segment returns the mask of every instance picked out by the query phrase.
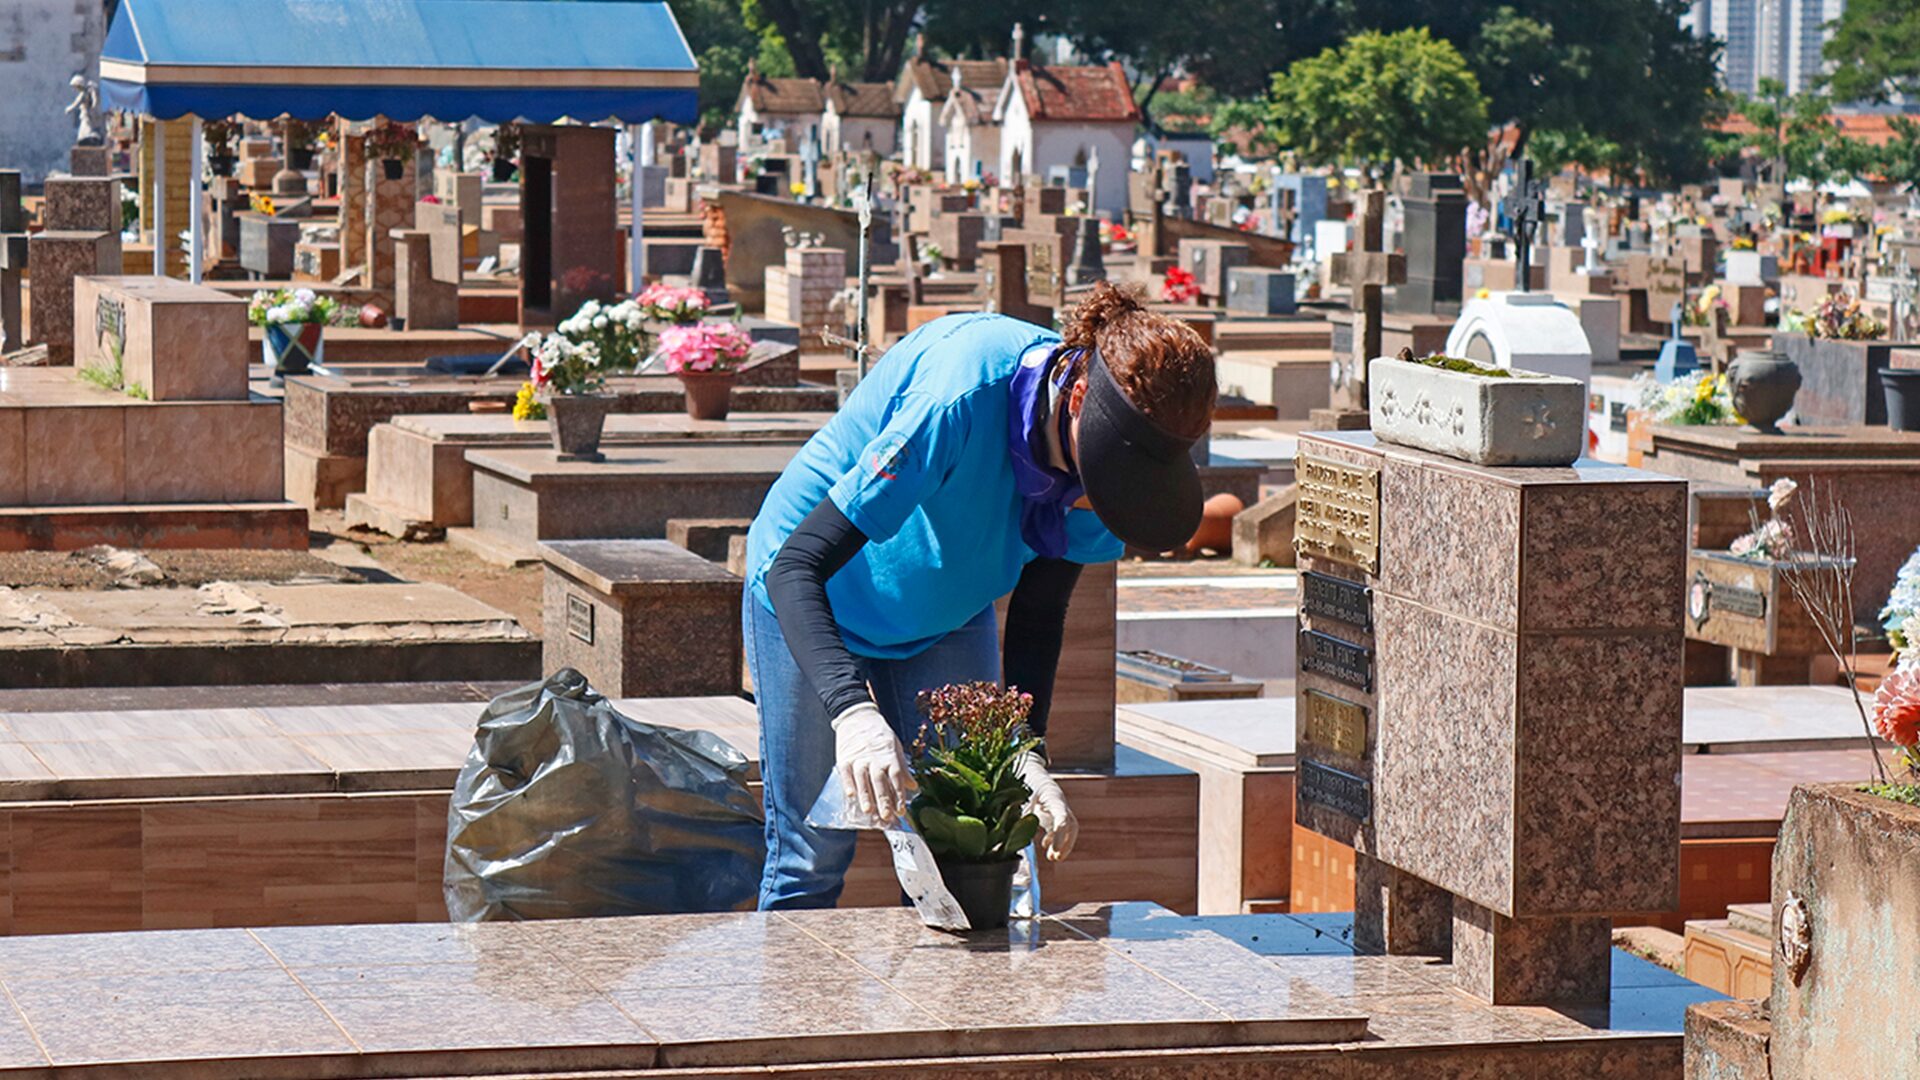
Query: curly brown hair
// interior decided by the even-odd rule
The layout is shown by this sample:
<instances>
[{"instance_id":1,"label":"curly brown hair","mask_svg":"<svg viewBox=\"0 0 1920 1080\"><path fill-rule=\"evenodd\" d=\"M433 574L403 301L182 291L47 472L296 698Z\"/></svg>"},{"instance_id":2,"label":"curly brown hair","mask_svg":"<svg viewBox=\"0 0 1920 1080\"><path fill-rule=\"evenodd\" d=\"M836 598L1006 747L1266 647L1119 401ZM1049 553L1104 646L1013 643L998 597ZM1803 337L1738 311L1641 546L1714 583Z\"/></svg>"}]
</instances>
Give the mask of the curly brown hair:
<instances>
[{"instance_id":1,"label":"curly brown hair","mask_svg":"<svg viewBox=\"0 0 1920 1080\"><path fill-rule=\"evenodd\" d=\"M1102 281L1075 307L1063 335L1068 347L1097 349L1121 390L1157 427L1182 438L1197 438L1209 428L1217 394L1214 360L1210 348L1190 325L1147 309L1139 290Z\"/></svg>"}]
</instances>

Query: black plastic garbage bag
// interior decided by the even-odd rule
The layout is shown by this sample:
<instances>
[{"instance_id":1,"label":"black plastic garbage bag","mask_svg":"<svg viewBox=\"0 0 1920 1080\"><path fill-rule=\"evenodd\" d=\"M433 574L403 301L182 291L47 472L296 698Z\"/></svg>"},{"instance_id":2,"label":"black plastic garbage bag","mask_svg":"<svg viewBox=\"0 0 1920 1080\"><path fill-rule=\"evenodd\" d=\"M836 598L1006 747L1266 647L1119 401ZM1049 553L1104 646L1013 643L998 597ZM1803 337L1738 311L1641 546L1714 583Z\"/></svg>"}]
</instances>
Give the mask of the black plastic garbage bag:
<instances>
[{"instance_id":1,"label":"black plastic garbage bag","mask_svg":"<svg viewBox=\"0 0 1920 1080\"><path fill-rule=\"evenodd\" d=\"M754 898L762 872L764 849L761 808L746 782L748 762L738 751L712 733L653 726L622 715L575 670L563 669L545 680L499 696L487 706L454 791L449 813L444 893L452 920L469 921L722 911L737 908Z\"/></svg>"}]
</instances>

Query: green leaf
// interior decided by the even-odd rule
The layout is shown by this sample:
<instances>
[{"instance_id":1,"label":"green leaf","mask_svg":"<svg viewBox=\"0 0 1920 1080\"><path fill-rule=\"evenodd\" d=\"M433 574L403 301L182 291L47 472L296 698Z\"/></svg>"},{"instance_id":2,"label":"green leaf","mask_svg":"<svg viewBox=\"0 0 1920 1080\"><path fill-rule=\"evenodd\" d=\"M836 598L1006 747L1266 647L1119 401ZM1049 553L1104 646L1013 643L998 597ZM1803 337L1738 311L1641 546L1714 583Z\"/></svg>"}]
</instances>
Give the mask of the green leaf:
<instances>
[{"instance_id":1,"label":"green leaf","mask_svg":"<svg viewBox=\"0 0 1920 1080\"><path fill-rule=\"evenodd\" d=\"M952 819L952 836L955 849L961 856L968 858L977 858L985 854L988 848L988 832L986 824L978 818L970 815L960 815Z\"/></svg>"},{"instance_id":2,"label":"green leaf","mask_svg":"<svg viewBox=\"0 0 1920 1080\"><path fill-rule=\"evenodd\" d=\"M1016 854L1030 843L1037 833L1039 825L1037 818L1030 814L1017 819L999 846L998 853L1010 857Z\"/></svg>"},{"instance_id":3,"label":"green leaf","mask_svg":"<svg viewBox=\"0 0 1920 1080\"><path fill-rule=\"evenodd\" d=\"M955 817L937 806L926 806L920 810L917 823L924 837L932 844L943 846L956 846L957 823Z\"/></svg>"}]
</instances>

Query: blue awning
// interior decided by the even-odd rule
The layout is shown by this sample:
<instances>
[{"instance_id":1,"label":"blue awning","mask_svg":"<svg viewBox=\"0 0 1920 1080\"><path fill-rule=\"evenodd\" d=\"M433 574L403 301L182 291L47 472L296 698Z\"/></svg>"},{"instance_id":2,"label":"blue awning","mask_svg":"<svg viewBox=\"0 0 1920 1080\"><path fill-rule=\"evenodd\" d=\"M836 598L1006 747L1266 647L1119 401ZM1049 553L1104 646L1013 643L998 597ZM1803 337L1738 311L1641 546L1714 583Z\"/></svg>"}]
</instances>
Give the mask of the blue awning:
<instances>
[{"instance_id":1,"label":"blue awning","mask_svg":"<svg viewBox=\"0 0 1920 1080\"><path fill-rule=\"evenodd\" d=\"M318 119L333 113L354 121L372 118L548 122L564 117L584 122L612 119L631 124L660 119L689 125L698 121L698 67L667 4L656 0L121 0L108 31L100 67L104 106L166 120L183 116Z\"/></svg>"}]
</instances>

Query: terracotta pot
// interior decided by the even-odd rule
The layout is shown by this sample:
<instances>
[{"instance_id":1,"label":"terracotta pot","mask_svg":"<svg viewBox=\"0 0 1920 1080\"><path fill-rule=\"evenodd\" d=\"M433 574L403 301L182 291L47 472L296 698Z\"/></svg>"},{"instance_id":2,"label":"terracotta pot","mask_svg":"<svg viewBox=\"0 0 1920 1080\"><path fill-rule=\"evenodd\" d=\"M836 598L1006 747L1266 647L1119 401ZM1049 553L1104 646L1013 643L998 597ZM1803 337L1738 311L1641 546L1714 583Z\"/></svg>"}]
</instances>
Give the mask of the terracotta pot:
<instances>
[{"instance_id":1,"label":"terracotta pot","mask_svg":"<svg viewBox=\"0 0 1920 1080\"><path fill-rule=\"evenodd\" d=\"M1735 410L1755 432L1779 435L1778 421L1790 411L1802 381L1802 375L1797 365L1782 352L1759 350L1742 350L1728 367L1730 393Z\"/></svg>"},{"instance_id":2,"label":"terracotta pot","mask_svg":"<svg viewBox=\"0 0 1920 1080\"><path fill-rule=\"evenodd\" d=\"M613 403L613 395L603 394L554 394L547 404L552 436L557 458L562 461L599 461L605 458L599 449L605 419Z\"/></svg>"},{"instance_id":3,"label":"terracotta pot","mask_svg":"<svg viewBox=\"0 0 1920 1080\"><path fill-rule=\"evenodd\" d=\"M375 329L385 326L389 320L387 312L375 304L370 303L362 306L358 314L358 324L364 328Z\"/></svg>"},{"instance_id":4,"label":"terracotta pot","mask_svg":"<svg viewBox=\"0 0 1920 1080\"><path fill-rule=\"evenodd\" d=\"M730 394L737 375L732 371L694 372L681 371L677 374L683 385L688 415L697 420L725 420L730 408Z\"/></svg>"},{"instance_id":5,"label":"terracotta pot","mask_svg":"<svg viewBox=\"0 0 1920 1080\"><path fill-rule=\"evenodd\" d=\"M1232 525L1234 517L1246 508L1238 497L1228 493L1219 493L1206 500L1203 506L1203 518L1193 537L1186 546L1187 553L1195 556L1208 549L1220 553L1230 552L1232 544Z\"/></svg>"}]
</instances>

